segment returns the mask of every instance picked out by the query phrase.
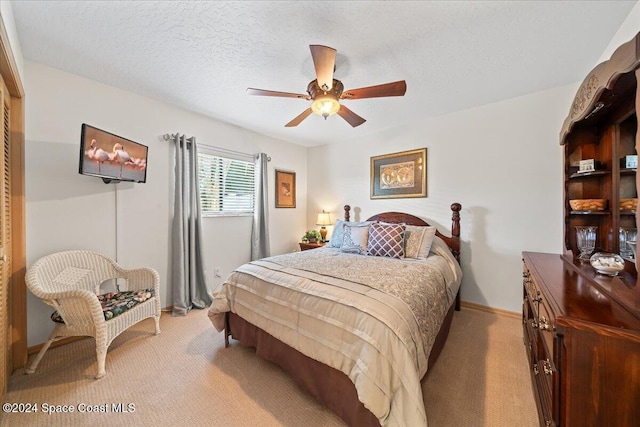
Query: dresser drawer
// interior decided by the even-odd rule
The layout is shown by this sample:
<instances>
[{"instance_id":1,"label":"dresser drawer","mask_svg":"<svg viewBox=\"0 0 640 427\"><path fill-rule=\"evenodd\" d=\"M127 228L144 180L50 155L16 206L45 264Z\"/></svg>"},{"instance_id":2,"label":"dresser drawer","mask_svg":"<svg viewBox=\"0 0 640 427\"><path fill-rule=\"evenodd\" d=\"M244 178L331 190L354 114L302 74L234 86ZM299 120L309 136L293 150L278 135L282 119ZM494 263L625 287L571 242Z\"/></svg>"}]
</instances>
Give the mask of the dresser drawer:
<instances>
[{"instance_id":1,"label":"dresser drawer","mask_svg":"<svg viewBox=\"0 0 640 427\"><path fill-rule=\"evenodd\" d=\"M538 349L537 340L537 332L532 325L535 323L529 300L525 297L523 301L523 339L531 367L537 358Z\"/></svg>"},{"instance_id":2,"label":"dresser drawer","mask_svg":"<svg viewBox=\"0 0 640 427\"><path fill-rule=\"evenodd\" d=\"M539 300L540 294L540 290L536 287L529 271L525 264L523 264L523 286L526 298L528 298L531 307L534 311L534 317L538 318L537 317L537 305Z\"/></svg>"},{"instance_id":3,"label":"dresser drawer","mask_svg":"<svg viewBox=\"0 0 640 427\"><path fill-rule=\"evenodd\" d=\"M538 309L538 316L536 320L536 326L544 346L545 346L547 355L552 356L555 354L554 343L554 339L556 335L556 330L555 317L546 302L542 294L539 298Z\"/></svg>"},{"instance_id":4,"label":"dresser drawer","mask_svg":"<svg viewBox=\"0 0 640 427\"><path fill-rule=\"evenodd\" d=\"M542 368L538 368L534 367L534 380L536 385L536 389L538 404L538 409L540 421L540 425L544 427L554 426L558 425L555 420L553 414L554 409L552 396L547 388L548 379L549 375L545 374ZM537 366L543 366L541 361Z\"/></svg>"},{"instance_id":5,"label":"dresser drawer","mask_svg":"<svg viewBox=\"0 0 640 427\"><path fill-rule=\"evenodd\" d=\"M559 407L560 378L558 337L556 327L556 318L546 298L544 293L535 276L531 275L525 263L523 269L523 326L524 340L528 355L532 380L540 419L541 427L557 426L560 418Z\"/></svg>"}]
</instances>

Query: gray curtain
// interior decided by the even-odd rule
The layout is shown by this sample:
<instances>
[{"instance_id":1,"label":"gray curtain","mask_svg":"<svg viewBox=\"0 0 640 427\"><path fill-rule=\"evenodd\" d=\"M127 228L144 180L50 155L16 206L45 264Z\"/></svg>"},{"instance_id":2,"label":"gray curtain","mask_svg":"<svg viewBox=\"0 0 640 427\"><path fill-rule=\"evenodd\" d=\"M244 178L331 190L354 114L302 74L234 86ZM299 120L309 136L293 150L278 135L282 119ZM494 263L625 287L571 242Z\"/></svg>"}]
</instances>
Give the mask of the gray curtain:
<instances>
[{"instance_id":1,"label":"gray curtain","mask_svg":"<svg viewBox=\"0 0 640 427\"><path fill-rule=\"evenodd\" d=\"M261 259L270 256L270 250L268 226L268 200L267 177L267 170L268 156L264 153L259 153L255 159L255 198L252 233L251 256L251 260Z\"/></svg>"},{"instance_id":2,"label":"gray curtain","mask_svg":"<svg viewBox=\"0 0 640 427\"><path fill-rule=\"evenodd\" d=\"M212 300L205 283L202 257L201 219L198 181L197 152L195 137L187 138L183 135L176 134L172 136L175 147L175 195L172 237L172 255L173 316L184 316L192 308L202 309L211 304Z\"/></svg>"}]
</instances>

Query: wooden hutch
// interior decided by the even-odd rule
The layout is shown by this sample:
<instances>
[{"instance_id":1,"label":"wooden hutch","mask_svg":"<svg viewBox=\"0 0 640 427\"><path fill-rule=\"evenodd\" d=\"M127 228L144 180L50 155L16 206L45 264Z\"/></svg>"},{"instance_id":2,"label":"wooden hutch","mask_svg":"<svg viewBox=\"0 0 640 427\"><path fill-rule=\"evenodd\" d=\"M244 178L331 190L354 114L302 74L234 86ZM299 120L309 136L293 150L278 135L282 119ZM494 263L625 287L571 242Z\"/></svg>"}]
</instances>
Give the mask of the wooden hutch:
<instances>
[{"instance_id":1,"label":"wooden hutch","mask_svg":"<svg viewBox=\"0 0 640 427\"><path fill-rule=\"evenodd\" d=\"M630 161L640 150L640 135L637 130L640 106L640 32L633 39L619 47L608 61L601 63L590 72L580 87L560 133L560 142L564 149L564 254L523 253L523 323L524 337L541 426L640 426L640 286L637 282L637 260L629 256L625 260L625 270L614 278L596 273L589 263L582 263L577 260L576 226L597 226L596 251L620 253L620 228L636 228L636 210L629 203L637 200L638 176ZM597 209L571 209L570 200L597 199L606 203ZM596 169L579 173L580 160L592 160Z\"/></svg>"}]
</instances>

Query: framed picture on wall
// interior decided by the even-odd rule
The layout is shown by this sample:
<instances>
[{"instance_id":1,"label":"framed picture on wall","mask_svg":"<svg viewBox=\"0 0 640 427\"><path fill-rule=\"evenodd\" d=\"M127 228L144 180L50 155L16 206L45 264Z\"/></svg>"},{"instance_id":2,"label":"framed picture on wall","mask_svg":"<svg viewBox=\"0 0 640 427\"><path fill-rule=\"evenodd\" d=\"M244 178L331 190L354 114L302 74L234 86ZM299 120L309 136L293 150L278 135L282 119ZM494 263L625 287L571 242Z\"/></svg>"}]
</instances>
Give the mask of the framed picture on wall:
<instances>
[{"instance_id":1,"label":"framed picture on wall","mask_svg":"<svg viewBox=\"0 0 640 427\"><path fill-rule=\"evenodd\" d=\"M276 184L275 193L275 208L296 208L296 176L295 172L285 171L275 169L275 180Z\"/></svg>"},{"instance_id":2,"label":"framed picture on wall","mask_svg":"<svg viewBox=\"0 0 640 427\"><path fill-rule=\"evenodd\" d=\"M370 199L399 198L427 197L426 172L426 148L422 148L414 150L371 157L371 188Z\"/></svg>"}]
</instances>

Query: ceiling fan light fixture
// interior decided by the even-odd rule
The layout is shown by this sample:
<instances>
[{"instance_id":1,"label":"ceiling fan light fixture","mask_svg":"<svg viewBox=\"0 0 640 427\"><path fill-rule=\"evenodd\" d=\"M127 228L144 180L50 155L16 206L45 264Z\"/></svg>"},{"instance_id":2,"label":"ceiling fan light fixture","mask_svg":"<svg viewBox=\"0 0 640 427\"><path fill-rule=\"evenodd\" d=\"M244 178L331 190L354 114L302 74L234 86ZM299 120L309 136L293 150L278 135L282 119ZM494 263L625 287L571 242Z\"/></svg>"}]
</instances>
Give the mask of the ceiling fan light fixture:
<instances>
[{"instance_id":1,"label":"ceiling fan light fixture","mask_svg":"<svg viewBox=\"0 0 640 427\"><path fill-rule=\"evenodd\" d=\"M284 127L293 127L297 126L310 115L314 113L325 118L337 114L354 128L363 124L366 120L352 111L344 105L340 104L338 100L344 100L399 96L403 96L406 91L406 84L404 80L378 85L352 89L344 93L344 86L341 81L334 78L336 50L327 46L317 45L309 45L316 73L316 78L310 81L307 87L307 94L290 93L251 88L246 89L249 95L273 96L304 99L313 101L310 106L288 123Z\"/></svg>"},{"instance_id":2,"label":"ceiling fan light fixture","mask_svg":"<svg viewBox=\"0 0 640 427\"><path fill-rule=\"evenodd\" d=\"M317 96L312 104L311 108L314 113L325 118L325 119L329 116L336 114L340 110L340 105L338 101L333 97L329 95Z\"/></svg>"}]
</instances>

